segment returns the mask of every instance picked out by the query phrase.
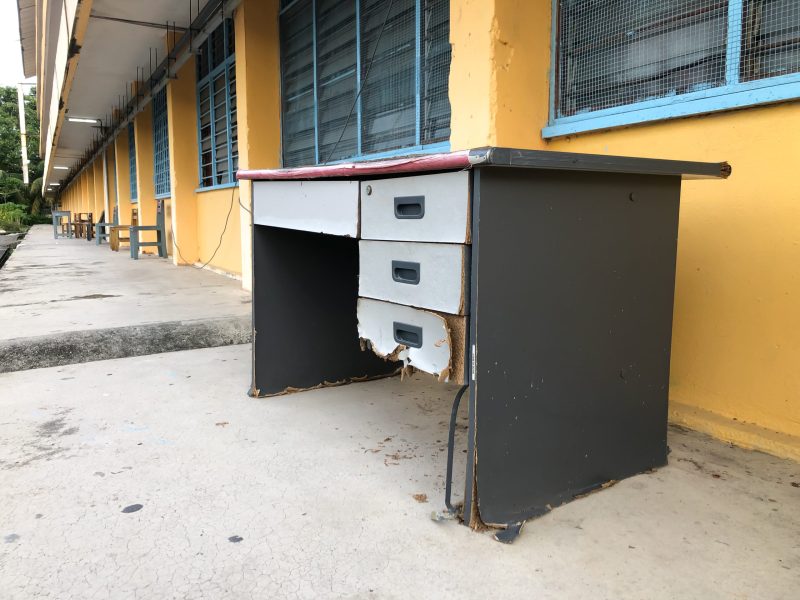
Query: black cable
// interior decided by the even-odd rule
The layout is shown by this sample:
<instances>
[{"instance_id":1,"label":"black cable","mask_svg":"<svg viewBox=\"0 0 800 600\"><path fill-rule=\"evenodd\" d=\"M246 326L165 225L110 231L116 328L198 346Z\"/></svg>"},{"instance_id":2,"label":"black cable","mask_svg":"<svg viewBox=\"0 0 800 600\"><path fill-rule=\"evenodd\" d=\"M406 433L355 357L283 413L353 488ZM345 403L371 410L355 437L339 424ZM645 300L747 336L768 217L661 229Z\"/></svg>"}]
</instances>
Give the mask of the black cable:
<instances>
[{"instance_id":1,"label":"black cable","mask_svg":"<svg viewBox=\"0 0 800 600\"><path fill-rule=\"evenodd\" d=\"M220 236L218 244L214 252L208 260L207 262L200 266L193 264L188 265L192 267L201 270L205 269L215 257L222 244L223 238L226 232L230 216L232 212L234 202L233 202L235 193L238 188L238 183L232 190L230 204L222 232ZM174 235L174 231L170 221L170 231L173 243L177 251L180 258L183 262L188 264L188 261L184 258ZM241 201L239 201L240 207L241 205Z\"/></svg>"},{"instance_id":2,"label":"black cable","mask_svg":"<svg viewBox=\"0 0 800 600\"><path fill-rule=\"evenodd\" d=\"M339 137L328 155L328 158L321 164L328 164L335 151L342 139L359 99L370 73L382 36L393 6L394 0L390 0L386 14L380 30L371 56L355 98L342 129Z\"/></svg>"}]
</instances>

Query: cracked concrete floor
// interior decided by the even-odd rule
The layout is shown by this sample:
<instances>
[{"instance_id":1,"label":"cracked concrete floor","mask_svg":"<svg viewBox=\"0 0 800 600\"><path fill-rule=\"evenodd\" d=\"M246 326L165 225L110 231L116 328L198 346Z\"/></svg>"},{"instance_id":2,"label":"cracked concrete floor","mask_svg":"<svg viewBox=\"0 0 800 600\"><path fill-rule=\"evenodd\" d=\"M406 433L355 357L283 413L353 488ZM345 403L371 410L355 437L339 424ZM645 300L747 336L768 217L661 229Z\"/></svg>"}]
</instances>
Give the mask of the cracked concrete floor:
<instances>
[{"instance_id":1,"label":"cracked concrete floor","mask_svg":"<svg viewBox=\"0 0 800 600\"><path fill-rule=\"evenodd\" d=\"M700 435L672 429L670 465L566 505L527 525L516 543L507 547L452 522L434 523L429 515L442 505L445 435L452 389L427 379L375 381L263 400L248 399L249 347L232 346L0 374L0 598L21 598L616 598L796 598L800 577L800 470L798 464L727 446Z\"/></svg>"}]
</instances>

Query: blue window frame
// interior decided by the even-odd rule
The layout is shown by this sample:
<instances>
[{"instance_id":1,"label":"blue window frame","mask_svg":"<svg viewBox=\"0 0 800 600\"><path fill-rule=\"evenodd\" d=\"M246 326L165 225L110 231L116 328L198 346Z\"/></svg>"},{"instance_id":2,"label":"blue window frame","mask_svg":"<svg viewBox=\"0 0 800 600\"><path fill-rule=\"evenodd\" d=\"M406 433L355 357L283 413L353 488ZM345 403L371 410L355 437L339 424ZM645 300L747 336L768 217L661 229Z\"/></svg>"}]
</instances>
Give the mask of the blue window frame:
<instances>
[{"instance_id":1,"label":"blue window frame","mask_svg":"<svg viewBox=\"0 0 800 600\"><path fill-rule=\"evenodd\" d=\"M166 198L170 196L170 185L168 123L168 117L166 93L165 86L153 96L152 107L153 140L154 146L154 183L156 198Z\"/></svg>"},{"instance_id":2,"label":"blue window frame","mask_svg":"<svg viewBox=\"0 0 800 600\"><path fill-rule=\"evenodd\" d=\"M133 122L129 122L127 127L128 137L129 167L130 198L131 202L138 202L137 170L136 159L136 151L135 132Z\"/></svg>"},{"instance_id":3,"label":"blue window frame","mask_svg":"<svg viewBox=\"0 0 800 600\"><path fill-rule=\"evenodd\" d=\"M549 125L542 130L544 138L793 99L800 97L800 1L788 0L604 0L589 2L578 0L553 0L553 60Z\"/></svg>"},{"instance_id":4,"label":"blue window frame","mask_svg":"<svg viewBox=\"0 0 800 600\"><path fill-rule=\"evenodd\" d=\"M235 44L233 25L231 19L225 19L198 48L197 63L198 135L199 149L199 179L201 188L216 186L235 182L235 175L238 168L238 135L236 97Z\"/></svg>"},{"instance_id":5,"label":"blue window frame","mask_svg":"<svg viewBox=\"0 0 800 600\"><path fill-rule=\"evenodd\" d=\"M451 51L449 41L449 0L282 0L280 18L283 165L287 167L449 148L451 112L448 91Z\"/></svg>"}]
</instances>

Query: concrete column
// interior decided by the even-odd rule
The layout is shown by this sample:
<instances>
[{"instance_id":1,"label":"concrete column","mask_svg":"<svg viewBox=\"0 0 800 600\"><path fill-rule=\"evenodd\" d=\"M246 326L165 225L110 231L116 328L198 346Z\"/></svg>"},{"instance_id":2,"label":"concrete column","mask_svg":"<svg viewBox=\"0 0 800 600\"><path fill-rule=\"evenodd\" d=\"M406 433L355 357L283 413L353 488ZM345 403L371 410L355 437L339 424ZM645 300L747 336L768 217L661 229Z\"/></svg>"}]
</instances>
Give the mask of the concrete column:
<instances>
[{"instance_id":1,"label":"concrete column","mask_svg":"<svg viewBox=\"0 0 800 600\"><path fill-rule=\"evenodd\" d=\"M130 197L130 175L129 162L128 139L127 128L123 128L121 132L114 141L115 153L117 193L119 212L120 225L131 225L131 209L133 208Z\"/></svg>"},{"instance_id":2,"label":"concrete column","mask_svg":"<svg viewBox=\"0 0 800 600\"><path fill-rule=\"evenodd\" d=\"M463 0L451 3L450 39L453 51L449 82L449 95L452 109L451 126L451 148L455 150L490 145L543 149L547 146L540 133L547 120L549 108L549 77L551 26L551 3L526 0Z\"/></svg>"},{"instance_id":3,"label":"concrete column","mask_svg":"<svg viewBox=\"0 0 800 600\"><path fill-rule=\"evenodd\" d=\"M136 149L137 181L139 220L139 225L156 225L156 208L154 178L154 166L153 162L154 150L152 132L152 104L148 104L146 108L135 117L134 126ZM155 232L143 232L140 236L140 240L146 242L156 242ZM147 247L142 249L143 253L157 254L157 247Z\"/></svg>"},{"instance_id":4,"label":"concrete column","mask_svg":"<svg viewBox=\"0 0 800 600\"><path fill-rule=\"evenodd\" d=\"M236 47L237 100L239 140L239 169L280 167L280 78L278 18L279 0L243 0L234 16ZM251 289L252 245L250 207L250 182L242 181L239 191L241 203L248 210L237 207L240 212L242 275L242 282L245 289Z\"/></svg>"},{"instance_id":5,"label":"concrete column","mask_svg":"<svg viewBox=\"0 0 800 600\"><path fill-rule=\"evenodd\" d=\"M176 78L169 82L167 88L168 130L170 153L170 169L172 205L171 218L173 245L172 259L174 264L179 265L193 264L199 260L197 233L197 201L195 191L198 186L198 158L195 62L192 58L183 65Z\"/></svg>"}]
</instances>

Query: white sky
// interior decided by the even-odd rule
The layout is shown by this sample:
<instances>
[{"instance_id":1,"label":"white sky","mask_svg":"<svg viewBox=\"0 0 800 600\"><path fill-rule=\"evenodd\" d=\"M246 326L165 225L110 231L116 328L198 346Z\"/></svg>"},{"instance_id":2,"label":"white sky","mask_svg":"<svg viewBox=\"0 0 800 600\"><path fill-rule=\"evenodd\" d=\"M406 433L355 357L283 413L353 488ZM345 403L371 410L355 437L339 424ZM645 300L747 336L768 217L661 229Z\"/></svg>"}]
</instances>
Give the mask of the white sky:
<instances>
[{"instance_id":1,"label":"white sky","mask_svg":"<svg viewBox=\"0 0 800 600\"><path fill-rule=\"evenodd\" d=\"M14 85L25 80L23 75L21 53L19 42L19 34L17 4L16 0L0 0L0 85L7 86ZM29 81L35 81L34 77Z\"/></svg>"}]
</instances>

